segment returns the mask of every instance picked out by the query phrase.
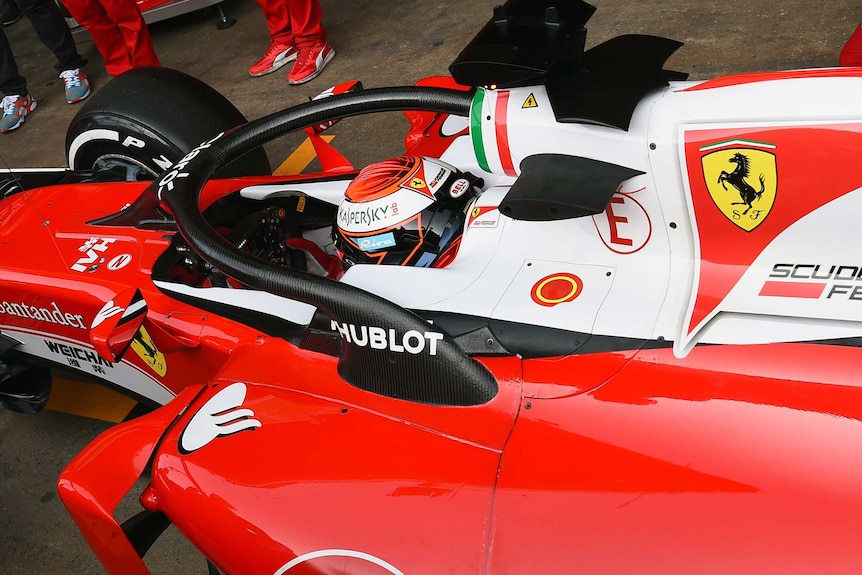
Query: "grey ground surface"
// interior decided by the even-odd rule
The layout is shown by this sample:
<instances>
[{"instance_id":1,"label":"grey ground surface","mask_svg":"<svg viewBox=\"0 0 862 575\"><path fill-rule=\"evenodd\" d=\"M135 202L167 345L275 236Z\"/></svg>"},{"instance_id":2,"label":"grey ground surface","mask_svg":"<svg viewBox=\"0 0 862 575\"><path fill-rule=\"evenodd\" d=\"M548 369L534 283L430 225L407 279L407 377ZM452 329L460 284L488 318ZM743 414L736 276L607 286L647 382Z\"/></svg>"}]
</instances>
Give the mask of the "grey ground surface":
<instances>
[{"instance_id":1,"label":"grey ground surface","mask_svg":"<svg viewBox=\"0 0 862 575\"><path fill-rule=\"evenodd\" d=\"M411 84L424 76L442 74L463 46L488 19L494 0L322 0L325 24L338 55L322 75L309 84L296 87L285 83L286 69L261 78L249 78L246 68L265 51L268 43L263 15L252 0L225 0L223 7L238 23L227 30L216 30L216 11L208 9L151 25L155 46L163 64L192 74L224 93L250 120L304 101L333 84L350 79L361 79L367 87ZM599 10L589 24L588 47L623 33L644 33L670 37L686 43L669 61L668 67L701 79L723 74L836 65L840 48L862 17L862 4L845 0L828 2L752 0L593 0ZM55 412L27 416L0 411L0 575L98 574L103 572L59 502L54 486L59 470L87 443L111 424ZM77 108L65 104L50 53L37 41L26 18L5 29L39 107L20 130L0 136L0 155L13 167L61 166L64 162L64 133ZM357 165L399 153L405 122L395 114L391 120L339 124L335 129L336 142ZM154 573L206 573L204 563L177 534L158 544L149 560ZM78 49L91 61L87 68L96 90L108 80L99 55L91 42L81 42ZM297 144L289 138L267 146L272 163L276 167Z\"/></svg>"}]
</instances>

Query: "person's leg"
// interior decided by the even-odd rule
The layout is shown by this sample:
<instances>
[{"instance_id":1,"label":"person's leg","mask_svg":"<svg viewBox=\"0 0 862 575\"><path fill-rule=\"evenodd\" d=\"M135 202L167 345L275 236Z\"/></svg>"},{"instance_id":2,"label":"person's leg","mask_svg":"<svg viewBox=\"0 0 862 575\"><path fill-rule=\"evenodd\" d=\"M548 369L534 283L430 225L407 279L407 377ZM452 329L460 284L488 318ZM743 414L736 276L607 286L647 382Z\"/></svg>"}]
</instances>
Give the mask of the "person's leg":
<instances>
[{"instance_id":1,"label":"person's leg","mask_svg":"<svg viewBox=\"0 0 862 575\"><path fill-rule=\"evenodd\" d=\"M4 31L0 27L0 92L3 96L20 95L27 95L27 87L25 78L20 75L12 50Z\"/></svg>"},{"instance_id":2,"label":"person's leg","mask_svg":"<svg viewBox=\"0 0 862 575\"><path fill-rule=\"evenodd\" d=\"M81 68L86 64L86 60L78 53L75 43L68 26L60 10L53 0L17 0L19 5L27 16L42 43L53 52L57 60L55 68L58 72Z\"/></svg>"},{"instance_id":3,"label":"person's leg","mask_svg":"<svg viewBox=\"0 0 862 575\"><path fill-rule=\"evenodd\" d=\"M107 72L112 76L116 76L131 68L132 63L121 32L105 11L100 3L89 0L63 0L63 4L75 20L90 33L93 43L102 55Z\"/></svg>"},{"instance_id":4,"label":"person's leg","mask_svg":"<svg viewBox=\"0 0 862 575\"><path fill-rule=\"evenodd\" d=\"M266 20L269 33L272 42L290 46L296 45L292 28L291 18L288 8L287 0L256 0L263 12Z\"/></svg>"},{"instance_id":5,"label":"person's leg","mask_svg":"<svg viewBox=\"0 0 862 575\"><path fill-rule=\"evenodd\" d=\"M25 79L18 73L18 69L5 32L0 27L0 91L4 96L0 101L0 133L5 133L16 129L23 123L26 116L36 108L36 102L30 96L28 92Z\"/></svg>"},{"instance_id":6,"label":"person's leg","mask_svg":"<svg viewBox=\"0 0 862 575\"><path fill-rule=\"evenodd\" d=\"M287 78L289 84L301 84L311 80L318 76L335 55L335 51L329 42L321 22L322 10L318 0L286 0L293 28L293 32L298 50L297 59Z\"/></svg>"},{"instance_id":7,"label":"person's leg","mask_svg":"<svg viewBox=\"0 0 862 575\"><path fill-rule=\"evenodd\" d=\"M0 6L3 10L0 10L0 25L4 26L8 26L13 24L19 20L23 16L23 12L18 5L15 0L0 0Z\"/></svg>"},{"instance_id":8,"label":"person's leg","mask_svg":"<svg viewBox=\"0 0 862 575\"><path fill-rule=\"evenodd\" d=\"M256 62L248 69L251 76L261 76L273 72L286 64L295 60L298 52L293 34L290 15L287 8L286 0L257 0L265 16L271 41L267 51L261 59Z\"/></svg>"},{"instance_id":9,"label":"person's leg","mask_svg":"<svg viewBox=\"0 0 862 575\"><path fill-rule=\"evenodd\" d=\"M150 35L142 14L134 0L99 0L103 7L107 16L119 30L124 42L129 58L131 67L150 66L159 66L160 62L155 52Z\"/></svg>"},{"instance_id":10,"label":"person's leg","mask_svg":"<svg viewBox=\"0 0 862 575\"><path fill-rule=\"evenodd\" d=\"M289 19L296 45L305 45L317 43L326 39L325 31L322 25L322 9L318 0L284 0L289 15Z\"/></svg>"}]
</instances>

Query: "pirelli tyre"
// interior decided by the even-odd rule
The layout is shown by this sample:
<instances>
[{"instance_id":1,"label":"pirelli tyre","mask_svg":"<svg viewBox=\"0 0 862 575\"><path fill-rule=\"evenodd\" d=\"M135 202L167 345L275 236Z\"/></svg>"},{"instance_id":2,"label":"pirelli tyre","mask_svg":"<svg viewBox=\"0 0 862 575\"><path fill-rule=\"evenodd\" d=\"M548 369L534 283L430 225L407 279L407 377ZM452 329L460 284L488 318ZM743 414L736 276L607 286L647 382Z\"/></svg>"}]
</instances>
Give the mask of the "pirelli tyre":
<instances>
[{"instance_id":1,"label":"pirelli tyre","mask_svg":"<svg viewBox=\"0 0 862 575\"><path fill-rule=\"evenodd\" d=\"M113 79L88 98L73 119L68 129L65 142L66 159L70 169L87 171L97 169L125 166L129 179L153 179L200 143L223 131L246 122L246 118L221 94L200 80L176 70L162 67L143 67L131 70ZM271 167L262 146L238 158L217 172L219 177L271 174Z\"/></svg>"}]
</instances>

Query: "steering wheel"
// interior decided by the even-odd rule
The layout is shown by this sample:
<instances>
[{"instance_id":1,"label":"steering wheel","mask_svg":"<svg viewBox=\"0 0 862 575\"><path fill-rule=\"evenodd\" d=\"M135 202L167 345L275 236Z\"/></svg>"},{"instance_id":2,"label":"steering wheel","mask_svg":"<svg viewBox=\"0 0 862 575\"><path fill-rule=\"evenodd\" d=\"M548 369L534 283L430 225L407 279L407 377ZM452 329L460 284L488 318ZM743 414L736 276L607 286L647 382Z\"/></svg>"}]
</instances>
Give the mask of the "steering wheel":
<instances>
[{"instance_id":1,"label":"steering wheel","mask_svg":"<svg viewBox=\"0 0 862 575\"><path fill-rule=\"evenodd\" d=\"M437 330L420 317L390 301L345 283L285 268L253 257L237 248L214 231L202 216L199 205L200 193L213 173L233 159L284 134L332 120L376 112L415 110L469 116L473 96L472 92L430 87L396 87L365 90L312 101L242 125L199 145L148 188L174 214L177 229L193 251L210 264L250 287L315 306L332 319L332 328L341 334L344 350L338 364L338 373L349 384L382 395L426 404L467 406L486 403L497 394L497 382L484 365L464 353L448 335Z\"/></svg>"}]
</instances>

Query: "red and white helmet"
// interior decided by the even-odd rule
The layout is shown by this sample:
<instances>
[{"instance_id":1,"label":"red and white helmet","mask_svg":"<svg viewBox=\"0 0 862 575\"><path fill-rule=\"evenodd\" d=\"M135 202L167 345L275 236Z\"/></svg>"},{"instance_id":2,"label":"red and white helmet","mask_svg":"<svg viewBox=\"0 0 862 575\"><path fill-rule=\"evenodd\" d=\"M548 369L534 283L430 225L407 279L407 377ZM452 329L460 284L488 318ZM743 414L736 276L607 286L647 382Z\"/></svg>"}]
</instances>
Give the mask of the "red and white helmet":
<instances>
[{"instance_id":1,"label":"red and white helmet","mask_svg":"<svg viewBox=\"0 0 862 575\"><path fill-rule=\"evenodd\" d=\"M404 156L370 165L362 170L345 190L345 198L339 207L337 221L333 231L335 245L346 264L368 263L404 265L423 267L441 267L451 262L457 251L463 231L468 206L479 193L475 186L476 178L439 160L416 156Z\"/></svg>"}]
</instances>

